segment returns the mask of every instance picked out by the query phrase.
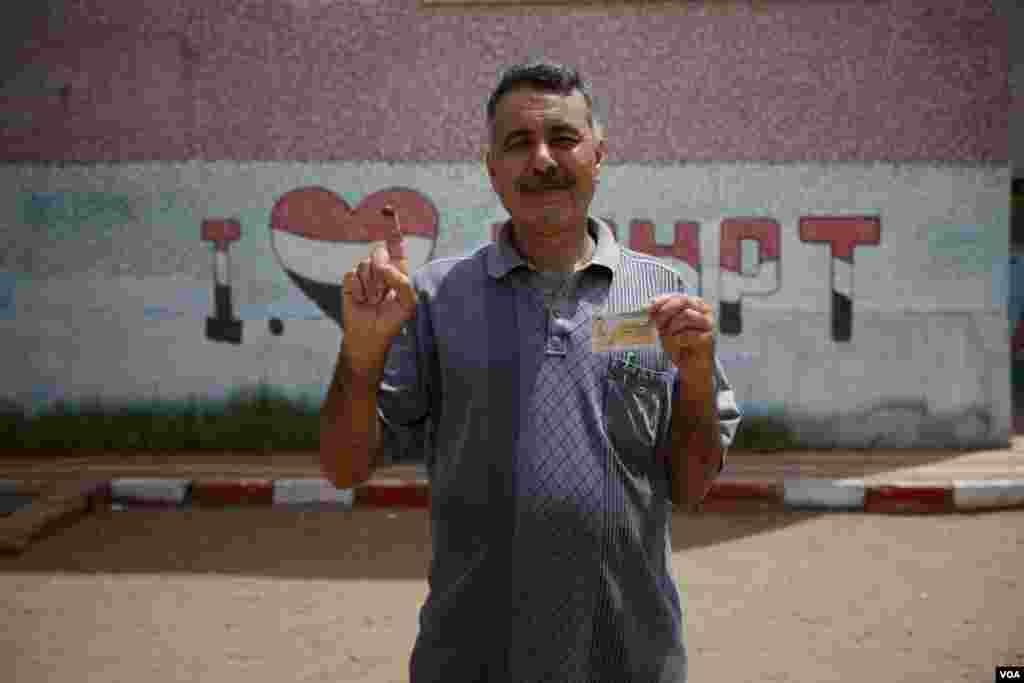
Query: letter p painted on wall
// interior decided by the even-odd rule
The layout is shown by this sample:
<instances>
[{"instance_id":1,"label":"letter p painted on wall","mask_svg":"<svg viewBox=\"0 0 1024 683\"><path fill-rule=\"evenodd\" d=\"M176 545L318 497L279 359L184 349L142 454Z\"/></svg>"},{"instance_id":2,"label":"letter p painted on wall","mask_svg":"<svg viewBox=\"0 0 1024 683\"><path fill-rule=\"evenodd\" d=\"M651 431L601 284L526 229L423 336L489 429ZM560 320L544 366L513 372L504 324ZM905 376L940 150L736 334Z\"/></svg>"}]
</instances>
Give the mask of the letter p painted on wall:
<instances>
[{"instance_id":1,"label":"letter p painted on wall","mask_svg":"<svg viewBox=\"0 0 1024 683\"><path fill-rule=\"evenodd\" d=\"M776 220L769 218L726 218L721 222L719 284L720 328L723 335L738 336L742 330L742 315L741 306L743 295L763 296L775 293L779 288L780 225ZM758 242L758 267L756 275L746 275L742 268L742 243L745 239Z\"/></svg>"}]
</instances>

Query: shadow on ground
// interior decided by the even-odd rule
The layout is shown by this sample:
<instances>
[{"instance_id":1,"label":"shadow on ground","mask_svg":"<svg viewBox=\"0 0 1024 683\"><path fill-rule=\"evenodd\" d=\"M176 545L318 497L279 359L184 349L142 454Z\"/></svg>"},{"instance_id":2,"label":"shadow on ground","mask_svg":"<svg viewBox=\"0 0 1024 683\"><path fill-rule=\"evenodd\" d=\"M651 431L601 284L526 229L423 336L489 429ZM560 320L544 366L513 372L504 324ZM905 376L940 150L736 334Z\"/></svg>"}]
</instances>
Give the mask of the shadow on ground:
<instances>
[{"instance_id":1,"label":"shadow on ground","mask_svg":"<svg viewBox=\"0 0 1024 683\"><path fill-rule=\"evenodd\" d=\"M138 510L123 512L100 510L35 540L20 556L0 556L0 573L204 574L209 573L297 579L363 579L426 580L431 554L428 511L422 510L357 509L352 511L290 511L277 508L249 508L243 509ZM817 517L820 513L775 511L692 516L676 515L672 523L672 545L675 552L712 545L771 531Z\"/></svg>"},{"instance_id":2,"label":"shadow on ground","mask_svg":"<svg viewBox=\"0 0 1024 683\"><path fill-rule=\"evenodd\" d=\"M29 572L184 574L207 573L292 578L425 580L431 556L429 514L426 510L357 509L352 511L304 511L265 507L238 509L134 510L120 513L103 508L36 539L20 556L0 555L0 573ZM673 552L683 552L772 532L817 518L824 512L786 511L744 502L739 511L727 513L710 512L694 516L679 513L673 517L671 539ZM76 478L106 475L105 467L130 477L116 456L50 453L7 463L8 478L31 478L38 467L54 471L50 478ZM258 462L278 475L295 467L291 476L319 476L315 454L263 454ZM228 472L231 464L249 460L242 453L204 456L203 461L218 464L217 470ZM919 452L916 466L963 456L962 450ZM899 460L887 459L877 462L862 462L863 477L900 468ZM154 454L145 461L147 466L165 466L174 463L174 454ZM761 453L743 453L743 468L756 467ZM777 454L764 453L765 467L781 467ZM59 460L68 464L59 472L50 463ZM247 467L238 475L261 476ZM0 470L5 469L5 454L0 452ZM141 469L135 476L150 474Z\"/></svg>"}]
</instances>

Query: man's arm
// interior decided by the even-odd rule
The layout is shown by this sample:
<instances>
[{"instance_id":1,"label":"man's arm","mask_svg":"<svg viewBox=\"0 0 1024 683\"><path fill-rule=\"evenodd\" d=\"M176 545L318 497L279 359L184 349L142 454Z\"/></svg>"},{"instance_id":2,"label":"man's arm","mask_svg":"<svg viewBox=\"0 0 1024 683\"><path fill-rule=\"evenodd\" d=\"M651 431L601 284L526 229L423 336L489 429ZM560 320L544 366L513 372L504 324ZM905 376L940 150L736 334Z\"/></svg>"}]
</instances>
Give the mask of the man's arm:
<instances>
[{"instance_id":1,"label":"man's arm","mask_svg":"<svg viewBox=\"0 0 1024 683\"><path fill-rule=\"evenodd\" d=\"M691 511L699 509L722 467L724 454L718 405L714 332L715 324L712 308L699 297L674 293L656 296L649 307L651 319L657 326L662 346L678 370L680 390L673 400L670 435L663 458L670 470L670 496L673 503Z\"/></svg>"},{"instance_id":2,"label":"man's arm","mask_svg":"<svg viewBox=\"0 0 1024 683\"><path fill-rule=\"evenodd\" d=\"M703 502L721 470L724 454L722 445L714 377L714 362L709 365L691 366L690 371L680 378L680 391L674 398L672 407L671 430L664 456L669 465L671 501L678 507L693 511Z\"/></svg>"},{"instance_id":3,"label":"man's arm","mask_svg":"<svg viewBox=\"0 0 1024 683\"><path fill-rule=\"evenodd\" d=\"M382 214L393 219L386 244L373 246L370 256L344 275L342 287L342 313L344 334L334 376L320 415L320 459L323 472L337 488L351 488L368 480L378 462L382 443L382 429L377 407L377 397L391 344L405 322L415 317L417 296L411 282L400 222L392 206L384 206Z\"/></svg>"},{"instance_id":4,"label":"man's arm","mask_svg":"<svg viewBox=\"0 0 1024 683\"><path fill-rule=\"evenodd\" d=\"M383 445L381 421L377 409L378 390L384 371L384 362L378 368L366 373L353 371L344 342L339 353L334 376L320 415L320 461L324 473L336 488L352 488L368 480L376 468Z\"/></svg>"}]
</instances>

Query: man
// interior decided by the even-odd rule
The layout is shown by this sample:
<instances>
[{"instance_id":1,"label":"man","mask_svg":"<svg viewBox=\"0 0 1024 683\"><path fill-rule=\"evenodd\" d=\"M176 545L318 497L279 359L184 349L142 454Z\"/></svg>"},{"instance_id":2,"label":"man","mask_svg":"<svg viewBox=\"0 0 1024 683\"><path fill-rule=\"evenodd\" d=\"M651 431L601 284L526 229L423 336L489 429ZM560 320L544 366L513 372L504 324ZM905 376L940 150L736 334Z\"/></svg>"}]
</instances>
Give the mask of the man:
<instances>
[{"instance_id":1,"label":"man","mask_svg":"<svg viewBox=\"0 0 1024 683\"><path fill-rule=\"evenodd\" d=\"M573 69L547 63L531 63L506 70L487 106L490 143L486 159L492 185L511 217L496 241L467 256L436 260L409 276L397 219L393 237L343 278L343 339L335 374L321 417L321 457L324 471L338 488L359 485L384 459L384 436L393 424L417 429L429 436L425 458L431 483L432 559L428 594L410 664L411 683L532 682L679 683L687 678L680 601L670 573L669 521L673 504L689 508L701 502L721 468L741 417L715 354L712 310L670 268L654 258L620 247L606 224L588 212L608 147L593 116L589 87ZM647 307L663 348L597 353L591 350L594 315L635 311Z\"/></svg>"}]
</instances>

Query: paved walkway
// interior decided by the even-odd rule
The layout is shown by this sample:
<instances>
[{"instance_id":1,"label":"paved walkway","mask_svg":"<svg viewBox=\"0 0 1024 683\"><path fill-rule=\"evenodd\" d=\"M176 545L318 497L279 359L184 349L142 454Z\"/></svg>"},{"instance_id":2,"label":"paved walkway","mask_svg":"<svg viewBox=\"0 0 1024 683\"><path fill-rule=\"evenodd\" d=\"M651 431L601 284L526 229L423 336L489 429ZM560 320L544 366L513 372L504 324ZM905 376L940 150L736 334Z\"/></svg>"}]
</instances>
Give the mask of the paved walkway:
<instances>
[{"instance_id":1,"label":"paved walkway","mask_svg":"<svg viewBox=\"0 0 1024 683\"><path fill-rule=\"evenodd\" d=\"M0 519L0 549L19 551L46 529L97 506L278 505L350 508L354 505L422 507L429 505L429 487L422 466L404 465L380 469L368 483L354 490L337 490L323 478L316 452L272 453L125 453L119 454L26 456L0 453L0 496L33 500ZM785 451L770 453L735 451L729 454L726 469L703 506L704 512L727 512L754 508L774 509L858 510L873 513L945 513L1024 506L1024 435L1013 436L1011 448L988 450L853 450Z\"/></svg>"}]
</instances>

